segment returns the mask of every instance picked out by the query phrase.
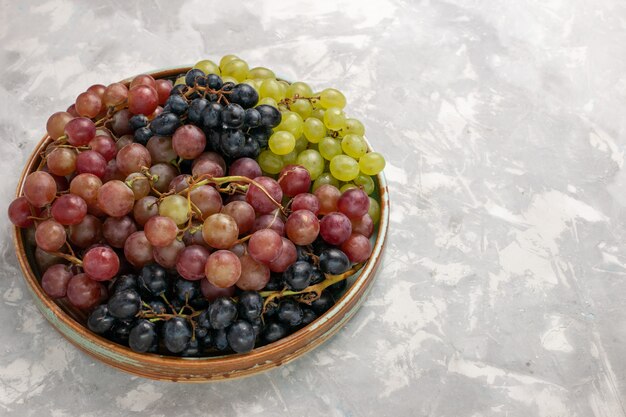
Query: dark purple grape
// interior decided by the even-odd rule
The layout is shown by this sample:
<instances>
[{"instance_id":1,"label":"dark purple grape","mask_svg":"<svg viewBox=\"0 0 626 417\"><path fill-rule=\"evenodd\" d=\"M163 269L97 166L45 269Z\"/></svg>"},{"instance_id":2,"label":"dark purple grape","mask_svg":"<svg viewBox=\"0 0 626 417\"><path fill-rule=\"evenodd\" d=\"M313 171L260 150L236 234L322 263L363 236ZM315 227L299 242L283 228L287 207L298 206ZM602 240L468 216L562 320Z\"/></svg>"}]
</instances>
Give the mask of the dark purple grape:
<instances>
[{"instance_id":1,"label":"dark purple grape","mask_svg":"<svg viewBox=\"0 0 626 417\"><path fill-rule=\"evenodd\" d=\"M238 320L227 329L227 337L228 343L232 350L238 353L245 353L250 351L254 348L255 336L255 332L253 326L245 320Z\"/></svg>"},{"instance_id":2,"label":"dark purple grape","mask_svg":"<svg viewBox=\"0 0 626 417\"><path fill-rule=\"evenodd\" d=\"M209 308L209 317L212 329L224 329L233 323L237 315L237 307L235 302L228 298L219 298L212 302Z\"/></svg>"},{"instance_id":3,"label":"dark purple grape","mask_svg":"<svg viewBox=\"0 0 626 417\"><path fill-rule=\"evenodd\" d=\"M141 308L141 299L138 292L132 289L129 289L124 291L114 293L109 300L107 305L110 314L114 317L120 319L129 319L135 316Z\"/></svg>"},{"instance_id":4,"label":"dark purple grape","mask_svg":"<svg viewBox=\"0 0 626 417\"><path fill-rule=\"evenodd\" d=\"M322 272L326 274L334 275L338 275L343 273L347 271L351 266L350 262L348 258L341 250L334 248L329 248L322 251L319 257L319 267Z\"/></svg>"},{"instance_id":5,"label":"dark purple grape","mask_svg":"<svg viewBox=\"0 0 626 417\"><path fill-rule=\"evenodd\" d=\"M283 273L283 278L288 288L294 291L300 291L308 287L310 284L313 272L313 268L311 264L305 261L297 261L289 266Z\"/></svg>"},{"instance_id":6,"label":"dark purple grape","mask_svg":"<svg viewBox=\"0 0 626 417\"><path fill-rule=\"evenodd\" d=\"M152 264L143 267L138 277L138 281L139 291L143 294L156 297L160 296L166 292L168 288L168 279L166 270L162 267L156 264Z\"/></svg>"},{"instance_id":7,"label":"dark purple grape","mask_svg":"<svg viewBox=\"0 0 626 417\"><path fill-rule=\"evenodd\" d=\"M261 334L262 340L266 343L272 343L277 341L283 338L288 335L288 330L287 326L282 323L275 321L269 321L265 326Z\"/></svg>"},{"instance_id":8,"label":"dark purple grape","mask_svg":"<svg viewBox=\"0 0 626 417\"><path fill-rule=\"evenodd\" d=\"M163 327L162 336L165 346L171 353L180 353L185 349L192 335L191 327L188 321L181 317L175 317L166 321Z\"/></svg>"},{"instance_id":9,"label":"dark purple grape","mask_svg":"<svg viewBox=\"0 0 626 417\"><path fill-rule=\"evenodd\" d=\"M239 317L249 321L253 321L260 318L262 313L263 305L263 300L261 296L258 292L254 291L243 291L239 296L239 306L238 304Z\"/></svg>"},{"instance_id":10,"label":"dark purple grape","mask_svg":"<svg viewBox=\"0 0 626 417\"><path fill-rule=\"evenodd\" d=\"M95 333L99 334L103 334L109 331L113 326L115 322L115 318L110 315L106 304L102 304L94 309L89 316L87 321L87 325L89 329Z\"/></svg>"},{"instance_id":11,"label":"dark purple grape","mask_svg":"<svg viewBox=\"0 0 626 417\"><path fill-rule=\"evenodd\" d=\"M246 109L250 108L256 105L258 101L259 96L256 90L250 85L241 83L235 86L229 96L229 100L231 103L235 103Z\"/></svg>"},{"instance_id":12,"label":"dark purple grape","mask_svg":"<svg viewBox=\"0 0 626 417\"><path fill-rule=\"evenodd\" d=\"M299 325L302 321L303 317L303 312L299 302L292 299L286 299L280 303L278 308L277 315L278 320L292 327Z\"/></svg>"},{"instance_id":13,"label":"dark purple grape","mask_svg":"<svg viewBox=\"0 0 626 417\"><path fill-rule=\"evenodd\" d=\"M327 291L323 291L320 297L316 300L311 303L311 307L316 314L321 315L332 307L336 303L331 293Z\"/></svg>"},{"instance_id":14,"label":"dark purple grape","mask_svg":"<svg viewBox=\"0 0 626 417\"><path fill-rule=\"evenodd\" d=\"M170 112L163 112L152 120L150 124L150 128L154 134L161 136L171 136L181 124L179 117L175 114ZM179 96L173 96L176 97L181 97Z\"/></svg>"},{"instance_id":15,"label":"dark purple grape","mask_svg":"<svg viewBox=\"0 0 626 417\"><path fill-rule=\"evenodd\" d=\"M279 110L272 106L263 104L256 107L257 111L259 112L261 116L260 125L266 127L273 128L279 125L281 121L281 114Z\"/></svg>"},{"instance_id":16,"label":"dark purple grape","mask_svg":"<svg viewBox=\"0 0 626 417\"><path fill-rule=\"evenodd\" d=\"M154 346L157 344L157 333L155 324L147 320L138 320L130 331L128 340L129 346L133 351L142 353L147 352Z\"/></svg>"}]
</instances>

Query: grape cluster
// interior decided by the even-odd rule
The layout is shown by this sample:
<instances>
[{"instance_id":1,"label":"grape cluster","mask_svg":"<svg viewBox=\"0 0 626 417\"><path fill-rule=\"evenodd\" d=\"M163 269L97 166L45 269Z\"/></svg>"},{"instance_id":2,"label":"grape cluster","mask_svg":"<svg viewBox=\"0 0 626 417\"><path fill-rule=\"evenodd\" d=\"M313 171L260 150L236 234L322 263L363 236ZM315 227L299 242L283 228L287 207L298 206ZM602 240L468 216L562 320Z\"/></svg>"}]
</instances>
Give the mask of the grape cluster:
<instances>
[{"instance_id":1,"label":"grape cluster","mask_svg":"<svg viewBox=\"0 0 626 417\"><path fill-rule=\"evenodd\" d=\"M207 59L173 80L140 75L127 84L94 85L78 96L74 105L49 117L46 128L51 140L41 155L40 167L25 178L22 195L12 202L7 213L14 225L26 229L25 237L35 246L35 258L42 272L41 287L51 298L65 298L73 306L88 313L87 328L136 351L189 356L204 356L226 351L245 353L260 345L274 342L311 322L335 304L335 298L345 288L346 278L354 274L372 253L371 238L380 213L371 176L383 170L384 158L366 147L363 124L344 115L345 96L333 88L316 93L304 82L287 83L277 79L271 70L260 67L249 69L246 62L229 54L217 65Z\"/></svg>"}]
</instances>

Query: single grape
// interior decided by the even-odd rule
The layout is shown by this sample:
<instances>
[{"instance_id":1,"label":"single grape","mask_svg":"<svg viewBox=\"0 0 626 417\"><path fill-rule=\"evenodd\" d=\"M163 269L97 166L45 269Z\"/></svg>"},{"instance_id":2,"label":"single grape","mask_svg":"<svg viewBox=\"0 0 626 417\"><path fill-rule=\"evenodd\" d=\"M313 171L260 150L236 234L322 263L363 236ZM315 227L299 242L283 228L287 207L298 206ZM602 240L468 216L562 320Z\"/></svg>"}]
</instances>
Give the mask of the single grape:
<instances>
[{"instance_id":1,"label":"single grape","mask_svg":"<svg viewBox=\"0 0 626 417\"><path fill-rule=\"evenodd\" d=\"M212 301L218 298L223 297L232 297L235 292L235 286L230 287L226 288L220 288L215 286L205 279L201 281L201 290L202 294L207 300Z\"/></svg>"},{"instance_id":2,"label":"single grape","mask_svg":"<svg viewBox=\"0 0 626 417\"><path fill-rule=\"evenodd\" d=\"M209 282L214 285L221 288L227 288L233 286L241 276L242 268L239 258L232 252L225 250L219 250L209 255L205 268L205 274Z\"/></svg>"},{"instance_id":3,"label":"single grape","mask_svg":"<svg viewBox=\"0 0 626 417\"><path fill-rule=\"evenodd\" d=\"M223 67L220 63L220 67L222 78L229 76L234 78L237 82L241 82L246 79L249 69L248 64L244 61L240 59L233 59L223 65Z\"/></svg>"},{"instance_id":4,"label":"single grape","mask_svg":"<svg viewBox=\"0 0 626 417\"><path fill-rule=\"evenodd\" d=\"M383 156L379 153L375 152L369 152L361 157L359 160L359 165L360 171L367 175L376 175L384 169L385 165L385 160Z\"/></svg>"},{"instance_id":5,"label":"single grape","mask_svg":"<svg viewBox=\"0 0 626 417\"><path fill-rule=\"evenodd\" d=\"M271 136L268 143L271 151L278 155L284 155L289 153L293 151L295 147L295 142L296 140L294 136L291 132L278 130Z\"/></svg>"},{"instance_id":6,"label":"single grape","mask_svg":"<svg viewBox=\"0 0 626 417\"><path fill-rule=\"evenodd\" d=\"M378 202L374 199L371 197L369 197L370 201L370 204L368 212L374 224L378 223L380 219L380 206Z\"/></svg>"},{"instance_id":7,"label":"single grape","mask_svg":"<svg viewBox=\"0 0 626 417\"><path fill-rule=\"evenodd\" d=\"M228 298L218 298L212 302L209 308L209 319L212 328L217 330L226 328L234 322L237 314L237 307L235 302Z\"/></svg>"},{"instance_id":8,"label":"single grape","mask_svg":"<svg viewBox=\"0 0 626 417\"><path fill-rule=\"evenodd\" d=\"M183 278L190 280L199 280L205 277L205 266L210 254L208 249L199 245L191 245L182 250L178 256L176 263L176 269Z\"/></svg>"},{"instance_id":9,"label":"single grape","mask_svg":"<svg viewBox=\"0 0 626 417\"><path fill-rule=\"evenodd\" d=\"M176 195L171 195L164 198L159 205L159 215L169 217L178 225L184 224L188 221L188 217L190 213L188 203L186 197L174 194Z\"/></svg>"},{"instance_id":10,"label":"single grape","mask_svg":"<svg viewBox=\"0 0 626 417\"><path fill-rule=\"evenodd\" d=\"M333 212L324 216L320 222L320 234L325 241L332 245L339 245L346 241L349 238L352 231L350 219L342 213L338 212Z\"/></svg>"},{"instance_id":11,"label":"single grape","mask_svg":"<svg viewBox=\"0 0 626 417\"><path fill-rule=\"evenodd\" d=\"M63 225L71 225L80 223L84 218L87 213L87 203L80 197L73 194L65 194L60 196L53 202L51 210L52 217L58 222Z\"/></svg>"},{"instance_id":12,"label":"single grape","mask_svg":"<svg viewBox=\"0 0 626 417\"><path fill-rule=\"evenodd\" d=\"M252 350L254 347L256 336L252 325L246 321L242 320L238 320L227 329L227 337L228 343L232 350L238 353L246 353Z\"/></svg>"},{"instance_id":13,"label":"single grape","mask_svg":"<svg viewBox=\"0 0 626 417\"><path fill-rule=\"evenodd\" d=\"M153 136L147 141L146 148L149 152L153 163L169 163L173 161L177 158L177 154L174 150L172 144L172 138L168 137L160 136Z\"/></svg>"},{"instance_id":14,"label":"single grape","mask_svg":"<svg viewBox=\"0 0 626 417\"><path fill-rule=\"evenodd\" d=\"M261 104L255 107L261 116L260 125L265 127L274 128L278 126L281 122L282 117L280 113L275 106L265 104Z\"/></svg>"},{"instance_id":15,"label":"single grape","mask_svg":"<svg viewBox=\"0 0 626 417\"><path fill-rule=\"evenodd\" d=\"M217 213L208 217L203 223L202 232L203 237L207 244L216 249L227 249L233 245L237 239L239 233L237 223L231 216L221 213Z\"/></svg>"},{"instance_id":16,"label":"single grape","mask_svg":"<svg viewBox=\"0 0 626 417\"><path fill-rule=\"evenodd\" d=\"M154 216L159 214L159 210L158 199L153 196L147 196L137 201L133 209L133 216L138 225L141 226L145 225L145 224L150 217Z\"/></svg>"},{"instance_id":17,"label":"single grape","mask_svg":"<svg viewBox=\"0 0 626 417\"><path fill-rule=\"evenodd\" d=\"M341 250L334 248L329 248L322 251L319 256L319 267L322 272L326 274L337 275L341 274L347 271L350 267L350 262L348 257Z\"/></svg>"},{"instance_id":18,"label":"single grape","mask_svg":"<svg viewBox=\"0 0 626 417\"><path fill-rule=\"evenodd\" d=\"M172 138L172 145L175 152L183 159L193 159L201 155L206 145L206 137L202 130L193 125L184 125L177 129Z\"/></svg>"},{"instance_id":19,"label":"single grape","mask_svg":"<svg viewBox=\"0 0 626 417\"><path fill-rule=\"evenodd\" d=\"M269 321L264 327L261 336L264 342L269 344L277 341L285 337L288 333L288 329L286 325L282 323L274 321Z\"/></svg>"},{"instance_id":20,"label":"single grape","mask_svg":"<svg viewBox=\"0 0 626 417\"><path fill-rule=\"evenodd\" d=\"M363 235L368 238L372 236L374 224L371 217L367 213L359 218L355 219L351 219L353 233L357 233Z\"/></svg>"},{"instance_id":21,"label":"single grape","mask_svg":"<svg viewBox=\"0 0 626 417\"><path fill-rule=\"evenodd\" d=\"M106 87L103 96L103 100L104 104L108 107L112 107L120 105L125 102L128 96L128 88L124 84L120 83L113 83Z\"/></svg>"},{"instance_id":22,"label":"single grape","mask_svg":"<svg viewBox=\"0 0 626 417\"><path fill-rule=\"evenodd\" d=\"M23 190L24 195L28 202L35 207L42 207L52 202L56 195L57 187L55 180L49 173L42 171L35 171L28 175L25 180Z\"/></svg>"},{"instance_id":23,"label":"single grape","mask_svg":"<svg viewBox=\"0 0 626 417\"><path fill-rule=\"evenodd\" d=\"M123 248L126 240L130 235L137 231L137 226L130 216L123 216L121 217L108 217L105 221L103 226L102 233L107 242L113 247L118 248Z\"/></svg>"},{"instance_id":24,"label":"single grape","mask_svg":"<svg viewBox=\"0 0 626 417\"><path fill-rule=\"evenodd\" d=\"M297 253L296 246L288 239L282 237L282 248L279 256L268 264L269 268L272 272L283 272L292 264L297 260Z\"/></svg>"},{"instance_id":25,"label":"single grape","mask_svg":"<svg viewBox=\"0 0 626 417\"><path fill-rule=\"evenodd\" d=\"M84 117L91 118L95 118L100 112L103 103L100 97L96 94L92 92L87 91L80 94L76 99L76 110L79 115Z\"/></svg>"},{"instance_id":26,"label":"single grape","mask_svg":"<svg viewBox=\"0 0 626 417\"><path fill-rule=\"evenodd\" d=\"M283 161L280 156L277 155L270 150L266 150L261 152L258 158L258 163L261 169L266 173L274 175L279 173L283 167Z\"/></svg>"},{"instance_id":27,"label":"single grape","mask_svg":"<svg viewBox=\"0 0 626 417\"><path fill-rule=\"evenodd\" d=\"M118 319L131 319L141 310L141 299L139 293L133 289L128 289L123 291L119 291L113 294L108 301L107 305L109 312L109 314Z\"/></svg>"},{"instance_id":28,"label":"single grape","mask_svg":"<svg viewBox=\"0 0 626 417\"><path fill-rule=\"evenodd\" d=\"M141 353L148 352L157 342L158 338L156 325L148 320L143 319L138 321L130 331L128 340L129 346L133 351Z\"/></svg>"},{"instance_id":29,"label":"single grape","mask_svg":"<svg viewBox=\"0 0 626 417\"><path fill-rule=\"evenodd\" d=\"M124 255L127 261L132 265L136 267L141 267L153 261L153 248L145 236L144 231L137 231L129 236L124 243Z\"/></svg>"},{"instance_id":30,"label":"single grape","mask_svg":"<svg viewBox=\"0 0 626 417\"><path fill-rule=\"evenodd\" d=\"M297 165L302 166L308 170L312 180L315 180L319 175L323 173L324 169L324 160L318 151L311 149L309 149L302 152L298 155L297 161Z\"/></svg>"},{"instance_id":31,"label":"single grape","mask_svg":"<svg viewBox=\"0 0 626 417\"><path fill-rule=\"evenodd\" d=\"M199 69L206 75L211 74L215 74L219 75L220 71L219 66L212 61L210 60L203 60L196 63L193 68L195 69Z\"/></svg>"},{"instance_id":32,"label":"single grape","mask_svg":"<svg viewBox=\"0 0 626 417\"><path fill-rule=\"evenodd\" d=\"M320 205L319 199L315 195L308 193L300 193L292 199L290 207L292 211L304 210L308 210L312 212L316 215L319 213Z\"/></svg>"},{"instance_id":33,"label":"single grape","mask_svg":"<svg viewBox=\"0 0 626 417\"><path fill-rule=\"evenodd\" d=\"M48 252L54 252L59 250L65 244L66 238L66 232L64 227L59 223L53 220L45 220L37 225L35 235L36 244L42 249Z\"/></svg>"},{"instance_id":34,"label":"single grape","mask_svg":"<svg viewBox=\"0 0 626 417\"><path fill-rule=\"evenodd\" d=\"M246 194L246 200L259 214L266 214L272 211L277 207L276 203L280 204L283 196L282 190L278 182L271 178L267 177L258 177L253 180L267 191L266 192L273 198L274 202L255 184L250 184L250 185Z\"/></svg>"},{"instance_id":35,"label":"single grape","mask_svg":"<svg viewBox=\"0 0 626 417\"><path fill-rule=\"evenodd\" d=\"M344 95L340 91L333 88L325 88L320 94L320 98L319 103L322 108L326 109L333 108L337 108L341 109L345 107L346 103L346 99Z\"/></svg>"},{"instance_id":36,"label":"single grape","mask_svg":"<svg viewBox=\"0 0 626 417\"><path fill-rule=\"evenodd\" d=\"M112 279L118 272L120 267L120 261L118 256L111 248L104 246L98 246L87 251L83 257L83 269L91 279L98 281L103 281Z\"/></svg>"},{"instance_id":37,"label":"single grape","mask_svg":"<svg viewBox=\"0 0 626 417\"><path fill-rule=\"evenodd\" d=\"M87 214L80 223L73 225L69 227L68 236L71 243L81 248L86 248L101 241L103 236L102 229L102 222L95 216Z\"/></svg>"},{"instance_id":38,"label":"single grape","mask_svg":"<svg viewBox=\"0 0 626 417\"><path fill-rule=\"evenodd\" d=\"M312 243L318 236L320 229L320 223L315 214L307 210L298 210L290 214L285 225L286 234L293 243L297 245L307 245Z\"/></svg>"},{"instance_id":39,"label":"single grape","mask_svg":"<svg viewBox=\"0 0 626 417\"><path fill-rule=\"evenodd\" d=\"M179 230L175 222L171 218L163 216L153 216L148 220L144 226L144 230L146 238L153 247L164 247L170 245L176 238Z\"/></svg>"},{"instance_id":40,"label":"single grape","mask_svg":"<svg viewBox=\"0 0 626 417\"><path fill-rule=\"evenodd\" d=\"M343 192L337 202L338 211L346 215L348 218L353 219L360 218L368 212L370 203L369 197L367 195L363 190L357 188L353 188Z\"/></svg>"},{"instance_id":41,"label":"single grape","mask_svg":"<svg viewBox=\"0 0 626 417\"><path fill-rule=\"evenodd\" d=\"M55 175L64 176L71 175L76 169L76 165L77 155L75 149L63 148L56 148L48 155L46 160L49 171Z\"/></svg>"},{"instance_id":42,"label":"single grape","mask_svg":"<svg viewBox=\"0 0 626 417\"><path fill-rule=\"evenodd\" d=\"M303 317L303 312L298 302L292 299L284 299L280 304L277 313L277 319L291 327L301 324Z\"/></svg>"},{"instance_id":43,"label":"single grape","mask_svg":"<svg viewBox=\"0 0 626 417\"><path fill-rule=\"evenodd\" d=\"M89 142L88 146L94 151L98 153L104 157L107 162L111 160L116 156L117 152L116 143L111 137L103 135L97 135Z\"/></svg>"},{"instance_id":44,"label":"single grape","mask_svg":"<svg viewBox=\"0 0 626 417\"><path fill-rule=\"evenodd\" d=\"M268 228L273 230L277 232L280 236L284 236L284 232L285 226L283 221L278 215L272 214L264 214L266 215L261 215L256 218L253 226L250 232L253 233L259 230Z\"/></svg>"},{"instance_id":45,"label":"single grape","mask_svg":"<svg viewBox=\"0 0 626 417\"><path fill-rule=\"evenodd\" d=\"M345 154L356 159L360 158L366 154L368 149L367 144L363 138L359 136L352 134L346 134L341 141L341 148Z\"/></svg>"},{"instance_id":46,"label":"single grape","mask_svg":"<svg viewBox=\"0 0 626 417\"><path fill-rule=\"evenodd\" d=\"M148 86L154 88L156 87L156 81L151 75L147 74L141 74L136 76L132 79L129 87L131 89L134 87L142 85Z\"/></svg>"},{"instance_id":47,"label":"single grape","mask_svg":"<svg viewBox=\"0 0 626 417\"><path fill-rule=\"evenodd\" d=\"M46 127L47 132L50 137L55 140L62 136L64 134L64 130L67 123L75 117L66 112L56 112L50 116L47 122Z\"/></svg>"},{"instance_id":48,"label":"single grape","mask_svg":"<svg viewBox=\"0 0 626 417\"><path fill-rule=\"evenodd\" d=\"M171 181L178 175L178 170L171 165L166 163L159 163L150 167L149 172L153 177L152 187L159 192L164 193L169 191L169 185Z\"/></svg>"},{"instance_id":49,"label":"single grape","mask_svg":"<svg viewBox=\"0 0 626 417\"><path fill-rule=\"evenodd\" d=\"M14 225L22 228L26 228L31 226L34 224L33 220L29 218L32 214L31 211L31 207L26 197L22 196L12 201L8 208L8 215L10 220Z\"/></svg>"},{"instance_id":50,"label":"single grape","mask_svg":"<svg viewBox=\"0 0 626 417\"><path fill-rule=\"evenodd\" d=\"M177 258L179 254L185 247L185 243L176 239L169 245L164 247L153 247L153 256L155 261L160 265L168 269L172 269L175 268Z\"/></svg>"},{"instance_id":51,"label":"single grape","mask_svg":"<svg viewBox=\"0 0 626 417\"><path fill-rule=\"evenodd\" d=\"M335 303L335 301L331 293L327 291L323 291L321 295L318 299L311 303L311 307L316 314L320 315L324 313L330 309Z\"/></svg>"},{"instance_id":52,"label":"single grape","mask_svg":"<svg viewBox=\"0 0 626 417\"><path fill-rule=\"evenodd\" d=\"M151 191L151 187L150 180L145 175L141 173L135 172L127 176L125 180L126 185L131 189L134 195L134 199L137 200L147 196Z\"/></svg>"},{"instance_id":53,"label":"single grape","mask_svg":"<svg viewBox=\"0 0 626 417\"><path fill-rule=\"evenodd\" d=\"M305 137L308 141L312 143L317 143L321 141L326 135L326 128L322 121L316 118L312 117L308 117L304 122L303 127L303 133Z\"/></svg>"},{"instance_id":54,"label":"single grape","mask_svg":"<svg viewBox=\"0 0 626 417\"><path fill-rule=\"evenodd\" d=\"M67 136L68 143L74 146L85 146L95 137L96 129L94 122L87 118L83 117L78 117L68 121L64 128L65 135Z\"/></svg>"},{"instance_id":55,"label":"single grape","mask_svg":"<svg viewBox=\"0 0 626 417\"><path fill-rule=\"evenodd\" d=\"M365 130L364 126L359 120L352 118L347 118L346 121L346 125L344 129L341 130L347 134L354 134L360 136L364 136L365 132Z\"/></svg>"},{"instance_id":56,"label":"single grape","mask_svg":"<svg viewBox=\"0 0 626 417\"><path fill-rule=\"evenodd\" d=\"M137 143L132 143L119 150L116 156L117 166L118 168L123 174L128 175L134 172L140 172L142 167L150 167L152 163L150 153L144 146Z\"/></svg>"},{"instance_id":57,"label":"single grape","mask_svg":"<svg viewBox=\"0 0 626 417\"><path fill-rule=\"evenodd\" d=\"M237 287L243 290L250 291L258 291L264 288L270 280L270 270L268 266L255 260L248 254L244 254L239 258L241 266L241 273L240 277L236 283Z\"/></svg>"},{"instance_id":58,"label":"single grape","mask_svg":"<svg viewBox=\"0 0 626 417\"><path fill-rule=\"evenodd\" d=\"M299 115L303 120L311 116L313 109L311 102L309 100L301 99L297 99L290 105L289 109Z\"/></svg>"},{"instance_id":59,"label":"single grape","mask_svg":"<svg viewBox=\"0 0 626 417\"><path fill-rule=\"evenodd\" d=\"M273 230L269 229L263 229L253 233L248 242L248 252L252 258L259 262L267 264L275 260L280 256L283 246L281 236Z\"/></svg>"},{"instance_id":60,"label":"single grape","mask_svg":"<svg viewBox=\"0 0 626 417\"><path fill-rule=\"evenodd\" d=\"M129 120L131 116L130 112L126 108L115 113L112 118L111 123L111 127L113 132L118 136L128 135L132 135L133 131L129 124Z\"/></svg>"},{"instance_id":61,"label":"single grape","mask_svg":"<svg viewBox=\"0 0 626 417\"><path fill-rule=\"evenodd\" d=\"M278 102L283 99L284 99L286 95L286 91L279 82L274 79L264 79L259 89L259 94L261 98L271 98Z\"/></svg>"},{"instance_id":62,"label":"single grape","mask_svg":"<svg viewBox=\"0 0 626 417\"><path fill-rule=\"evenodd\" d=\"M239 158L233 162L230 166L228 170L228 175L233 176L244 176L251 179L262 176L262 172L260 167L258 163L254 159L248 158Z\"/></svg>"},{"instance_id":63,"label":"single grape","mask_svg":"<svg viewBox=\"0 0 626 417\"><path fill-rule=\"evenodd\" d=\"M145 145L152 135L171 136L175 131L181 127L181 122L178 115L170 111L163 111L156 116L150 123L149 129L145 128L146 127L135 130L135 141Z\"/></svg>"},{"instance_id":64,"label":"single grape","mask_svg":"<svg viewBox=\"0 0 626 417\"><path fill-rule=\"evenodd\" d=\"M87 325L89 329L95 333L100 334L104 334L111 330L115 322L115 318L110 315L106 304L102 304L95 308L90 314L87 321Z\"/></svg>"},{"instance_id":65,"label":"single grape","mask_svg":"<svg viewBox=\"0 0 626 417\"><path fill-rule=\"evenodd\" d=\"M158 100L159 105L165 105L170 95L170 93L173 87L173 83L169 80L165 79L160 79L155 81L156 85L155 88L157 92Z\"/></svg>"},{"instance_id":66,"label":"single grape","mask_svg":"<svg viewBox=\"0 0 626 417\"><path fill-rule=\"evenodd\" d=\"M176 299L184 302L188 302L193 299L197 297L200 293L200 283L197 281L190 281L180 278L175 281L173 288L173 294Z\"/></svg>"},{"instance_id":67,"label":"single grape","mask_svg":"<svg viewBox=\"0 0 626 417\"><path fill-rule=\"evenodd\" d=\"M76 172L80 174L87 173L93 174L101 178L105 175L107 166L107 162L105 158L99 153L92 150L83 151L78 154L76 161Z\"/></svg>"},{"instance_id":68,"label":"single grape","mask_svg":"<svg viewBox=\"0 0 626 417\"><path fill-rule=\"evenodd\" d=\"M154 87L146 85L131 86L128 95L128 110L133 114L140 114L149 115L153 113L158 106L159 102L158 94Z\"/></svg>"},{"instance_id":69,"label":"single grape","mask_svg":"<svg viewBox=\"0 0 626 417\"><path fill-rule=\"evenodd\" d=\"M346 155L338 155L333 157L330 163L330 171L333 176L339 180L347 182L354 180L359 174L359 166L358 162L354 159Z\"/></svg>"},{"instance_id":70,"label":"single grape","mask_svg":"<svg viewBox=\"0 0 626 417\"><path fill-rule=\"evenodd\" d=\"M340 130L346 127L346 117L344 112L339 108L335 107L331 107L326 109L324 113L323 120L324 124L328 129L333 130Z\"/></svg>"},{"instance_id":71,"label":"single grape","mask_svg":"<svg viewBox=\"0 0 626 417\"><path fill-rule=\"evenodd\" d=\"M97 200L99 208L109 216L118 217L123 216L132 211L133 209L135 199L132 191L124 182L117 180L112 180L105 183L98 189Z\"/></svg>"},{"instance_id":72,"label":"single grape","mask_svg":"<svg viewBox=\"0 0 626 417\"><path fill-rule=\"evenodd\" d=\"M224 214L231 216L236 222L238 227L239 235L245 234L252 229L255 221L255 212L253 207L245 201L232 201L224 206L221 211Z\"/></svg>"},{"instance_id":73,"label":"single grape","mask_svg":"<svg viewBox=\"0 0 626 417\"><path fill-rule=\"evenodd\" d=\"M353 233L341 246L340 248L347 256L351 262L356 263L364 262L370 257L372 250L371 242L368 238L360 234Z\"/></svg>"},{"instance_id":74,"label":"single grape","mask_svg":"<svg viewBox=\"0 0 626 417\"><path fill-rule=\"evenodd\" d=\"M66 265L61 264L57 264L49 267L42 276L41 285L46 294L53 298L61 298L66 296L68 284L73 275L70 268Z\"/></svg>"},{"instance_id":75,"label":"single grape","mask_svg":"<svg viewBox=\"0 0 626 417\"><path fill-rule=\"evenodd\" d=\"M274 129L277 131L284 131L288 132L292 134L295 139L301 136L303 132L303 125L304 123L302 117L298 113L291 111L282 112L281 121L279 125Z\"/></svg>"},{"instance_id":76,"label":"single grape","mask_svg":"<svg viewBox=\"0 0 626 417\"><path fill-rule=\"evenodd\" d=\"M259 96L256 90L251 86L247 84L242 83L235 86L232 91L229 97L229 101L236 104L241 106L242 108L247 109L254 107L258 103Z\"/></svg>"},{"instance_id":77,"label":"single grape","mask_svg":"<svg viewBox=\"0 0 626 417\"><path fill-rule=\"evenodd\" d=\"M337 211L337 204L339 199L341 195L340 191L335 186L328 184L321 186L314 191L314 195L318 198L320 203L320 207L319 214L325 215L331 212Z\"/></svg>"},{"instance_id":78,"label":"single grape","mask_svg":"<svg viewBox=\"0 0 626 417\"><path fill-rule=\"evenodd\" d=\"M309 191L311 183L311 178L309 172L303 167L296 165L289 165L284 167L281 171L278 181L284 194L285 195L291 197L301 193L305 193Z\"/></svg>"},{"instance_id":79,"label":"single grape","mask_svg":"<svg viewBox=\"0 0 626 417\"><path fill-rule=\"evenodd\" d=\"M356 186L362 189L367 195L371 195L375 190L375 186L374 181L373 181L371 176L360 173L353 181Z\"/></svg>"},{"instance_id":80,"label":"single grape","mask_svg":"<svg viewBox=\"0 0 626 417\"><path fill-rule=\"evenodd\" d=\"M173 317L164 323L162 333L162 339L167 350L173 353L180 353L186 348L192 336L192 329L190 324L185 318L179 317Z\"/></svg>"},{"instance_id":81,"label":"single grape","mask_svg":"<svg viewBox=\"0 0 626 417\"><path fill-rule=\"evenodd\" d=\"M72 305L83 310L87 310L97 305L100 300L104 287L102 284L89 278L84 272L73 276L70 279L67 286L67 298Z\"/></svg>"}]
</instances>

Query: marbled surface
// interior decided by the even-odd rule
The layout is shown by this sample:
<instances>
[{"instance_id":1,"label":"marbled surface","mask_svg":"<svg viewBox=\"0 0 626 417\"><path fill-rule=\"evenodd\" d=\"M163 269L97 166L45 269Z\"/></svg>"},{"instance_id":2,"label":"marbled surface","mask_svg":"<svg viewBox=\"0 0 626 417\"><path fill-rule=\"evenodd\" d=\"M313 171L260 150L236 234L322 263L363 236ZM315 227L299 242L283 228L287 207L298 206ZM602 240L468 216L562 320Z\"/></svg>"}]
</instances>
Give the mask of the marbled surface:
<instances>
[{"instance_id":1,"label":"marbled surface","mask_svg":"<svg viewBox=\"0 0 626 417\"><path fill-rule=\"evenodd\" d=\"M21 167L43 132L47 115L64 108L91 83L110 83L132 74L234 52L255 65L267 65L289 79L303 79L318 87L337 86L349 96L348 112L365 122L371 143L386 155L392 205L389 239L382 267L368 300L354 319L328 343L287 366L247 379L203 385L161 383L132 377L92 360L60 337L37 312L21 278L5 218L1 216L2 277L0 287L0 415L5 416L161 416L404 416L625 417L626 375L626 208L624 153L626 149L626 5L619 0L379 1L251 2L162 1L1 1L0 6L0 166L4 176L0 184L1 211L6 213Z\"/></svg>"}]
</instances>

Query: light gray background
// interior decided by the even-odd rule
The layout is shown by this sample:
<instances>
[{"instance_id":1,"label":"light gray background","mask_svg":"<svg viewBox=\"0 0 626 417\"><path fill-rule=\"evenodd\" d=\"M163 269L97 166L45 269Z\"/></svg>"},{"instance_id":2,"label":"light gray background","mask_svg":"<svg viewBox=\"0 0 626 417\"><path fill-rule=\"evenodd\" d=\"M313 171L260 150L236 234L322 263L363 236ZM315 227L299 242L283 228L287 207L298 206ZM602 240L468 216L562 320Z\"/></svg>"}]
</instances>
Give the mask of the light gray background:
<instances>
[{"instance_id":1,"label":"light gray background","mask_svg":"<svg viewBox=\"0 0 626 417\"><path fill-rule=\"evenodd\" d=\"M0 283L0 416L126 416L133 412L147 416L400 416L623 417L626 391L626 247L626 169L624 165L626 121L626 5L620 0L382 1L247 2L165 1L150 2L61 0L42 2L1 0L0 5L0 124L1 210L5 213L23 163L42 134L48 114L63 109L91 83L109 83L135 73L236 53L254 65L266 65L290 80L306 80L316 87L336 86L347 94L350 114L364 121L370 142L385 154L392 204L391 226L383 266L367 302L354 319L330 342L285 367L242 380L202 385L160 383L129 376L90 359L62 339L38 314L21 278L4 214L1 221L2 276Z\"/></svg>"}]
</instances>

